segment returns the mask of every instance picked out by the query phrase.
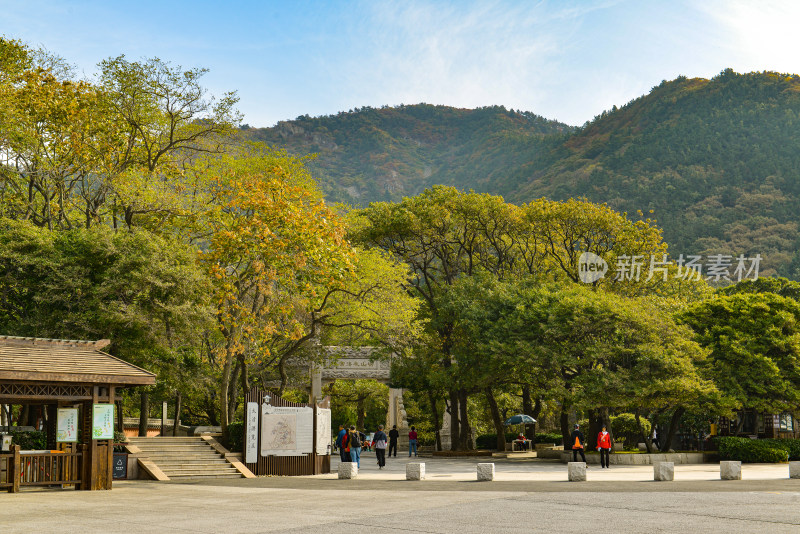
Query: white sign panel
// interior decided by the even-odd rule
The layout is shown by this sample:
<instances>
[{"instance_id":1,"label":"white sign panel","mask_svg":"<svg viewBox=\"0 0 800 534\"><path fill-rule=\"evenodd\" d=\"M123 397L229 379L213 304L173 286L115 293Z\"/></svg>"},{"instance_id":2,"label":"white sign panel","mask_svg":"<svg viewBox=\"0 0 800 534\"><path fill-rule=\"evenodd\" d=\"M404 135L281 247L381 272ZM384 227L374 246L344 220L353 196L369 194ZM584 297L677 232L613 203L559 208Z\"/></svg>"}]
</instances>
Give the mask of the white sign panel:
<instances>
[{"instance_id":1,"label":"white sign panel","mask_svg":"<svg viewBox=\"0 0 800 534\"><path fill-rule=\"evenodd\" d=\"M78 434L78 408L59 408L57 411L57 419L56 442L77 442Z\"/></svg>"},{"instance_id":2,"label":"white sign panel","mask_svg":"<svg viewBox=\"0 0 800 534\"><path fill-rule=\"evenodd\" d=\"M91 438L98 440L114 439L114 414L115 408L114 404L93 404L93 419L92 434Z\"/></svg>"},{"instance_id":3,"label":"white sign panel","mask_svg":"<svg viewBox=\"0 0 800 534\"><path fill-rule=\"evenodd\" d=\"M329 409L317 408L317 431L316 436L317 440L316 445L316 453L322 455L330 454L331 436L331 410Z\"/></svg>"},{"instance_id":4,"label":"white sign panel","mask_svg":"<svg viewBox=\"0 0 800 534\"><path fill-rule=\"evenodd\" d=\"M313 439L313 409L309 407L276 407L264 404L262 408L261 431L261 455L294 456L312 453L314 448Z\"/></svg>"},{"instance_id":5,"label":"white sign panel","mask_svg":"<svg viewBox=\"0 0 800 534\"><path fill-rule=\"evenodd\" d=\"M254 402L248 402L246 408L245 452L245 463L253 464L257 462L258 442L258 420L259 414L258 407L258 403Z\"/></svg>"}]
</instances>

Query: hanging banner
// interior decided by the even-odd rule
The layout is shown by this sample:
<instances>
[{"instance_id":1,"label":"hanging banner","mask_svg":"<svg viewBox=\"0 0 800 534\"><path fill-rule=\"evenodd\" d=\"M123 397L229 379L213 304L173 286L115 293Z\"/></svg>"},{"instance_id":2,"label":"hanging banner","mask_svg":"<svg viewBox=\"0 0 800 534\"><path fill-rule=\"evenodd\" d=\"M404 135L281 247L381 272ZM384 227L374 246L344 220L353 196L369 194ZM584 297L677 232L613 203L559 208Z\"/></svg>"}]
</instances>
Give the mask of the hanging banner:
<instances>
[{"instance_id":1,"label":"hanging banner","mask_svg":"<svg viewBox=\"0 0 800 534\"><path fill-rule=\"evenodd\" d=\"M92 439L99 440L114 439L114 412L115 406L112 404L93 404L92 431Z\"/></svg>"},{"instance_id":2,"label":"hanging banner","mask_svg":"<svg viewBox=\"0 0 800 534\"><path fill-rule=\"evenodd\" d=\"M258 429L259 407L258 403L254 402L248 402L246 408L246 420L245 443L245 463L252 464L258 462Z\"/></svg>"},{"instance_id":3,"label":"hanging banner","mask_svg":"<svg viewBox=\"0 0 800 534\"><path fill-rule=\"evenodd\" d=\"M58 408L57 413L56 442L68 442L72 443L77 442L78 436L78 408Z\"/></svg>"}]
</instances>

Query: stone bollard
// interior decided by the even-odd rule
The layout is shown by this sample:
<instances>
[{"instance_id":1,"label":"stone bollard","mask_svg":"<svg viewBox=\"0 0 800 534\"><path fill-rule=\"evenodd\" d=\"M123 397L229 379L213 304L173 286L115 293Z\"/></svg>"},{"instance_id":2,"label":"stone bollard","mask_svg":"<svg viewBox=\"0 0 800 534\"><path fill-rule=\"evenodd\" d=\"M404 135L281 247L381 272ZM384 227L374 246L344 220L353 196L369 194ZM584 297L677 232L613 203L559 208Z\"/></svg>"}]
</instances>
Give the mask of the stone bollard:
<instances>
[{"instance_id":1,"label":"stone bollard","mask_svg":"<svg viewBox=\"0 0 800 534\"><path fill-rule=\"evenodd\" d=\"M741 480L742 477L741 472L741 461L720 461L720 476L722 480Z\"/></svg>"},{"instance_id":2,"label":"stone bollard","mask_svg":"<svg viewBox=\"0 0 800 534\"><path fill-rule=\"evenodd\" d=\"M353 479L357 478L358 474L358 468L356 463L352 462L343 462L338 465L338 479Z\"/></svg>"},{"instance_id":3,"label":"stone bollard","mask_svg":"<svg viewBox=\"0 0 800 534\"><path fill-rule=\"evenodd\" d=\"M477 481L491 481L494 479L495 471L495 463L477 463Z\"/></svg>"},{"instance_id":4,"label":"stone bollard","mask_svg":"<svg viewBox=\"0 0 800 534\"><path fill-rule=\"evenodd\" d=\"M674 481L674 462L665 462L656 462L653 464L654 472L654 481Z\"/></svg>"},{"instance_id":5,"label":"stone bollard","mask_svg":"<svg viewBox=\"0 0 800 534\"><path fill-rule=\"evenodd\" d=\"M587 481L586 472L586 462L568 462L568 481Z\"/></svg>"},{"instance_id":6,"label":"stone bollard","mask_svg":"<svg viewBox=\"0 0 800 534\"><path fill-rule=\"evenodd\" d=\"M790 478L795 479L800 479L800 461L792 461L794 462L789 462Z\"/></svg>"},{"instance_id":7,"label":"stone bollard","mask_svg":"<svg viewBox=\"0 0 800 534\"><path fill-rule=\"evenodd\" d=\"M425 463L407 463L406 466L406 480L421 480L425 479Z\"/></svg>"}]
</instances>

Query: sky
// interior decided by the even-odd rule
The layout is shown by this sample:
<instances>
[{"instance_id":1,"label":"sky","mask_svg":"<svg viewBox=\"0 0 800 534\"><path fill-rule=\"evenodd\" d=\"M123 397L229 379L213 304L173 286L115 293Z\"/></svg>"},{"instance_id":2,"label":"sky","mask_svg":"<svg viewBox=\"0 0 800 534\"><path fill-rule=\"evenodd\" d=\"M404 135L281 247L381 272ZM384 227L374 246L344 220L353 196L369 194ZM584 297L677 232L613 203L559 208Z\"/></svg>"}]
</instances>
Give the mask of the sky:
<instances>
[{"instance_id":1,"label":"sky","mask_svg":"<svg viewBox=\"0 0 800 534\"><path fill-rule=\"evenodd\" d=\"M100 60L124 54L129 59L158 57L175 65L210 69L202 80L212 96L235 89L246 124L260 128L303 115L327 115L365 106L429 103L466 108L494 105L531 112L577 126L606 110L641 96L662 81L681 76L711 78L728 67L740 72L768 70L800 74L800 1L719 0L543 1L326 1L139 1L135 2L95 1L0 0L0 35L50 50L74 64L83 77L93 78Z\"/></svg>"}]
</instances>

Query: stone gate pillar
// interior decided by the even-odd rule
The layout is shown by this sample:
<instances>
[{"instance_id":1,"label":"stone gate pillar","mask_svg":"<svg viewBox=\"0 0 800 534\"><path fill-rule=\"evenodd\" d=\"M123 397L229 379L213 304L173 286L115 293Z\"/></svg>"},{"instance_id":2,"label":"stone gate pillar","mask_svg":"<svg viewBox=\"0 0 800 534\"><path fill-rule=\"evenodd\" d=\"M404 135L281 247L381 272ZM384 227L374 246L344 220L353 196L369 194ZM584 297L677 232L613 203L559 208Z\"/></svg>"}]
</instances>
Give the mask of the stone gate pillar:
<instances>
[{"instance_id":1,"label":"stone gate pillar","mask_svg":"<svg viewBox=\"0 0 800 534\"><path fill-rule=\"evenodd\" d=\"M387 422L386 427L387 433L396 424L399 433L398 444L398 450L408 451L408 433L409 429L408 425L406 412L404 407L402 394L403 390L399 388L389 388L389 402L387 414Z\"/></svg>"},{"instance_id":2,"label":"stone gate pillar","mask_svg":"<svg viewBox=\"0 0 800 534\"><path fill-rule=\"evenodd\" d=\"M319 365L312 362L310 366L311 384L311 388L309 398L309 403L314 403L317 399L321 399L322 395L322 367Z\"/></svg>"}]
</instances>

